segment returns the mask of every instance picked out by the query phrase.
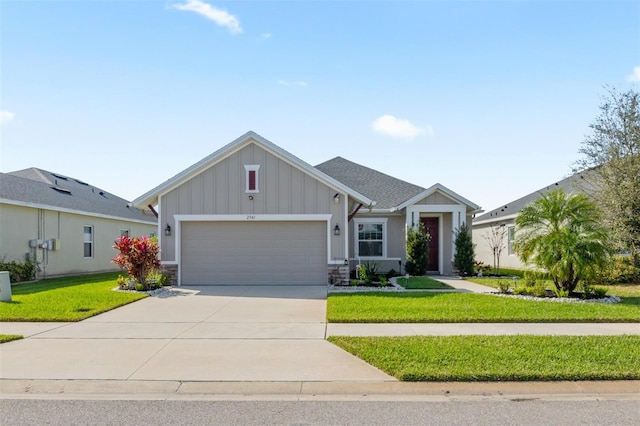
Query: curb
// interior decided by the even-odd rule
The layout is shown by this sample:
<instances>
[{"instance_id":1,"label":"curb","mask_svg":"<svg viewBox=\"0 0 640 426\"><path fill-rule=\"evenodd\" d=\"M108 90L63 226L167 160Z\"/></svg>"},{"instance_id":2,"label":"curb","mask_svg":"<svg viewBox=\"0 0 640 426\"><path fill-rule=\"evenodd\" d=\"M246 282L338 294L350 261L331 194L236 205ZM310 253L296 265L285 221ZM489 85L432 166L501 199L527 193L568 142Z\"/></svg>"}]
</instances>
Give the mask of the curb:
<instances>
[{"instance_id":1,"label":"curb","mask_svg":"<svg viewBox=\"0 0 640 426\"><path fill-rule=\"evenodd\" d=\"M103 380L35 380L1 379L0 384L0 399L89 399L138 400L297 400L355 401L372 400L386 401L393 400L420 400L445 401L476 399L495 399L516 401L537 400L596 400L613 399L640 400L640 380L618 381L504 382L308 382L302 381L280 382L221 382L165 381Z\"/></svg>"}]
</instances>

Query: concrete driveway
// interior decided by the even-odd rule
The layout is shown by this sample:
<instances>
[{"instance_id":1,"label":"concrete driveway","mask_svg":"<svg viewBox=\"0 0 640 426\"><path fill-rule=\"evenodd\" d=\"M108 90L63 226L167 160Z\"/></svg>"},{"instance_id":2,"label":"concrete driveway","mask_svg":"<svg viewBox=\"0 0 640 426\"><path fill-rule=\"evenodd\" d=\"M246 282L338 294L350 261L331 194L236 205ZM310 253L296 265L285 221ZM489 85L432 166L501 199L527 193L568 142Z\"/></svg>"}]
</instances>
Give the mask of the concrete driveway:
<instances>
[{"instance_id":1,"label":"concrete driveway","mask_svg":"<svg viewBox=\"0 0 640 426\"><path fill-rule=\"evenodd\" d=\"M395 381L395 379L326 341L326 286L308 287L279 286L180 287L77 323L46 324L33 328L33 334L26 339L3 344L0 348L0 379L44 379L221 381L363 381ZM0 333L11 333L11 323L0 323Z\"/></svg>"}]
</instances>

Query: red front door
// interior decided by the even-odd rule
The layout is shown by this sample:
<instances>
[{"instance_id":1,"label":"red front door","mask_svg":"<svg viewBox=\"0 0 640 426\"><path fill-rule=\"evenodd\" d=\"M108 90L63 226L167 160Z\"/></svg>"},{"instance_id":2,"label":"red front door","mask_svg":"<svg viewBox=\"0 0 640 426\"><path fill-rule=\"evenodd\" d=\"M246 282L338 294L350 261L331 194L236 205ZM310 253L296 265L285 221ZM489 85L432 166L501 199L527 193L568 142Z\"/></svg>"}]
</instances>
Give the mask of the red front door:
<instances>
[{"instance_id":1,"label":"red front door","mask_svg":"<svg viewBox=\"0 0 640 426\"><path fill-rule=\"evenodd\" d=\"M439 228L439 217L422 217L420 220L424 227L425 233L429 236L430 240L428 244L428 249L427 272L439 272L439 254L438 250L439 246L439 236L438 232Z\"/></svg>"}]
</instances>

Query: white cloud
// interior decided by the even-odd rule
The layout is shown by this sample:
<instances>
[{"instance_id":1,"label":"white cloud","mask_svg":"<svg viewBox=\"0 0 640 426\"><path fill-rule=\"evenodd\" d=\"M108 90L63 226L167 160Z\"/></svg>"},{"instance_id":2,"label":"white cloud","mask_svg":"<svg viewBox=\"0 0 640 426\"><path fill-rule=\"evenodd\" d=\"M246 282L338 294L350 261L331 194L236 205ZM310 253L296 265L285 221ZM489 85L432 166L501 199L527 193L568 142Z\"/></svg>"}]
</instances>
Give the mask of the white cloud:
<instances>
[{"instance_id":1,"label":"white cloud","mask_svg":"<svg viewBox=\"0 0 640 426\"><path fill-rule=\"evenodd\" d=\"M272 36L272 34L270 33L263 33L259 36L263 39L270 39Z\"/></svg>"},{"instance_id":2,"label":"white cloud","mask_svg":"<svg viewBox=\"0 0 640 426\"><path fill-rule=\"evenodd\" d=\"M177 10L194 12L214 22L218 25L226 28L233 34L243 33L243 31L237 18L226 11L218 8L199 0L186 0L185 4L173 4L172 7Z\"/></svg>"},{"instance_id":3,"label":"white cloud","mask_svg":"<svg viewBox=\"0 0 640 426\"><path fill-rule=\"evenodd\" d=\"M5 124L11 121L15 116L15 114L11 112L2 110L1 112L0 110L0 124Z\"/></svg>"},{"instance_id":4,"label":"white cloud","mask_svg":"<svg viewBox=\"0 0 640 426\"><path fill-rule=\"evenodd\" d=\"M634 68L633 73L628 76L627 79L628 81L635 82L640 82L640 66L638 66Z\"/></svg>"},{"instance_id":5,"label":"white cloud","mask_svg":"<svg viewBox=\"0 0 640 426\"><path fill-rule=\"evenodd\" d=\"M303 81L292 81L278 80L278 84L285 86L292 86L305 87L308 85L307 82Z\"/></svg>"},{"instance_id":6,"label":"white cloud","mask_svg":"<svg viewBox=\"0 0 640 426\"><path fill-rule=\"evenodd\" d=\"M383 115L372 122L372 129L376 132L397 138L412 138L426 131L429 135L433 133L432 128L423 129L416 126L409 121L409 120L397 118L391 115Z\"/></svg>"}]
</instances>

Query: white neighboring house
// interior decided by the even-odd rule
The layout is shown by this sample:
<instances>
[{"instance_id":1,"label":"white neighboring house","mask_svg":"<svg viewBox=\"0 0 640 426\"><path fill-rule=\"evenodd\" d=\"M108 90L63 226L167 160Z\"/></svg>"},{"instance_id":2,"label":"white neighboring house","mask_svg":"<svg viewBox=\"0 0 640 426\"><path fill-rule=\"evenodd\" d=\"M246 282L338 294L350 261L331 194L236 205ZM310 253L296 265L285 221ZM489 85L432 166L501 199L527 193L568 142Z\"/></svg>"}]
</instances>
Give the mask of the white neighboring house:
<instances>
[{"instance_id":1,"label":"white neighboring house","mask_svg":"<svg viewBox=\"0 0 640 426\"><path fill-rule=\"evenodd\" d=\"M522 209L529 204L537 200L550 191L561 188L567 193L583 192L583 187L587 184L583 181L585 172L580 172L506 204L476 217L472 221L472 232L475 249L476 261L484 263L493 267L494 257L491 245L487 239L491 232L491 228L504 228L504 243L499 262L500 267L519 269L525 269L526 265L518 257L514 249L514 244L516 236L515 227L515 220Z\"/></svg>"},{"instance_id":2,"label":"white neighboring house","mask_svg":"<svg viewBox=\"0 0 640 426\"><path fill-rule=\"evenodd\" d=\"M117 270L117 266L110 261L117 254L113 247L115 239L127 232L130 236L153 235L157 233L157 220L153 213L134 208L128 201L74 178L36 168L0 174L0 260L21 262L28 258L36 261L38 265L37 278Z\"/></svg>"}]
</instances>

